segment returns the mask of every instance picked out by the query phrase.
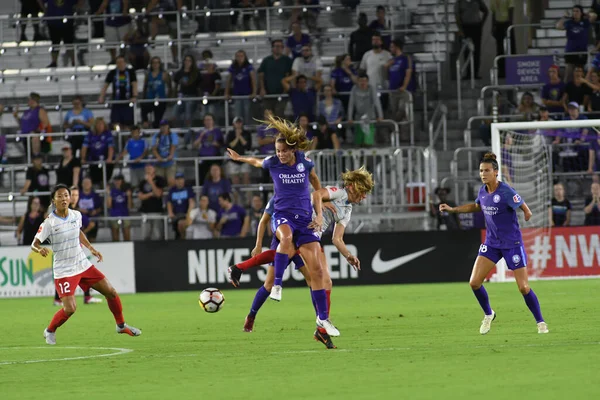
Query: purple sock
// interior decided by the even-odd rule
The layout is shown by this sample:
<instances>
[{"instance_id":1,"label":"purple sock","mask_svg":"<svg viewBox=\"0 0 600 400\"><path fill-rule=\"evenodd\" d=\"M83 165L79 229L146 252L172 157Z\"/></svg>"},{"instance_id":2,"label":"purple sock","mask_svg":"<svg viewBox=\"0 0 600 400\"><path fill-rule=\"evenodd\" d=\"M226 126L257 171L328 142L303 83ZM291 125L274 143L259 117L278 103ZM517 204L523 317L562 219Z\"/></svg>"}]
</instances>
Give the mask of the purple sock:
<instances>
[{"instance_id":1,"label":"purple sock","mask_svg":"<svg viewBox=\"0 0 600 400\"><path fill-rule=\"evenodd\" d=\"M271 291L267 291L264 286L261 286L257 292L253 301L252 304L249 315L254 317L265 302L267 299Z\"/></svg>"},{"instance_id":2,"label":"purple sock","mask_svg":"<svg viewBox=\"0 0 600 400\"><path fill-rule=\"evenodd\" d=\"M530 289L529 293L523 296L526 303L528 307L532 313L537 323L544 322L541 311L539 302L537 297L532 289Z\"/></svg>"},{"instance_id":3,"label":"purple sock","mask_svg":"<svg viewBox=\"0 0 600 400\"><path fill-rule=\"evenodd\" d=\"M298 269L305 265L303 260L301 256L299 254L295 254L291 259L291 263L292 261L294 264L296 269Z\"/></svg>"},{"instance_id":4,"label":"purple sock","mask_svg":"<svg viewBox=\"0 0 600 400\"><path fill-rule=\"evenodd\" d=\"M310 293L311 291L311 298L313 306L315 310L316 316L318 316L318 310L316 301L314 295L314 293L311 288Z\"/></svg>"},{"instance_id":5,"label":"purple sock","mask_svg":"<svg viewBox=\"0 0 600 400\"><path fill-rule=\"evenodd\" d=\"M326 292L324 288L320 290L312 290L312 294L315 304L316 302L316 307L319 319L324 320L328 320L327 301Z\"/></svg>"},{"instance_id":6,"label":"purple sock","mask_svg":"<svg viewBox=\"0 0 600 400\"><path fill-rule=\"evenodd\" d=\"M483 285L478 289L472 291L475 295L480 304L480 305L483 310L485 315L492 315L492 311L490 306L488 294Z\"/></svg>"},{"instance_id":7,"label":"purple sock","mask_svg":"<svg viewBox=\"0 0 600 400\"><path fill-rule=\"evenodd\" d=\"M276 252L274 260L275 276L274 285L282 286L282 279L289 262L289 258L287 254Z\"/></svg>"}]
</instances>

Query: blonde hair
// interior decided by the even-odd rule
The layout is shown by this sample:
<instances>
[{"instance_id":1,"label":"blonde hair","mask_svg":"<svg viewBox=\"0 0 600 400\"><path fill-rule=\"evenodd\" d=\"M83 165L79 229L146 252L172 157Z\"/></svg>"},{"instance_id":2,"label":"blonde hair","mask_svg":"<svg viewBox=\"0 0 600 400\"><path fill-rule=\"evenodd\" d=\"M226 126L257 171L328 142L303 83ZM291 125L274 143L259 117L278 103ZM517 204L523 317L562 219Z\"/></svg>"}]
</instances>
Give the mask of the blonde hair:
<instances>
[{"instance_id":1,"label":"blonde hair","mask_svg":"<svg viewBox=\"0 0 600 400\"><path fill-rule=\"evenodd\" d=\"M259 122L266 124L268 129L274 129L278 131L276 142L282 142L291 148L301 150L305 150L309 148L312 141L307 138L304 129L286 120L275 116L271 113L269 113L264 121L259 120Z\"/></svg>"},{"instance_id":2,"label":"blonde hair","mask_svg":"<svg viewBox=\"0 0 600 400\"><path fill-rule=\"evenodd\" d=\"M365 166L361 166L359 169L346 171L341 177L344 184L344 186L351 186L360 193L370 193L374 187L374 183L372 173L368 172Z\"/></svg>"}]
</instances>

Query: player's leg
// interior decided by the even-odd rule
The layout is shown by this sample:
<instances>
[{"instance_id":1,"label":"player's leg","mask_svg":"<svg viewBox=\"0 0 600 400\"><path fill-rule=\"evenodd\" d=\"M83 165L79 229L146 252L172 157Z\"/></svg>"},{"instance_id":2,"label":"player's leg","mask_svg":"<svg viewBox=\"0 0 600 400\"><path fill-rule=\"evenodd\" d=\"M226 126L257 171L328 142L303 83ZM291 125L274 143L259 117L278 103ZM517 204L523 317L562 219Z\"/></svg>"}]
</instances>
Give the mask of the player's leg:
<instances>
[{"instance_id":1,"label":"player's leg","mask_svg":"<svg viewBox=\"0 0 600 400\"><path fill-rule=\"evenodd\" d=\"M469 282L471 288L481 307L484 312L484 318L480 327L480 333L484 334L488 333L491 327L491 323L495 319L496 315L492 309L489 302L489 297L483 285L484 280L502 256L500 251L496 249L490 248L485 245L480 246L479 254L474 264Z\"/></svg>"},{"instance_id":2,"label":"player's leg","mask_svg":"<svg viewBox=\"0 0 600 400\"><path fill-rule=\"evenodd\" d=\"M62 301L61 301L57 290L55 290L55 294L53 304L55 306L62 307Z\"/></svg>"},{"instance_id":3,"label":"player's leg","mask_svg":"<svg viewBox=\"0 0 600 400\"><path fill-rule=\"evenodd\" d=\"M84 291L84 304L93 304L102 303L103 301L101 298L95 297L91 295L89 287L88 289Z\"/></svg>"},{"instance_id":4,"label":"player's leg","mask_svg":"<svg viewBox=\"0 0 600 400\"><path fill-rule=\"evenodd\" d=\"M263 252L247 260L237 264L233 265L228 268L228 280L234 287L239 287L242 273L252 268L262 265L269 264L273 263L276 251L273 247L272 249Z\"/></svg>"},{"instance_id":5,"label":"player's leg","mask_svg":"<svg viewBox=\"0 0 600 400\"><path fill-rule=\"evenodd\" d=\"M267 270L267 276L263 285L257 291L252 303L249 314L245 317L244 328L243 327L244 332L252 332L253 330L254 322L257 314L260 309L264 304L269 296L273 286L274 280L274 266L269 266Z\"/></svg>"},{"instance_id":6,"label":"player's leg","mask_svg":"<svg viewBox=\"0 0 600 400\"><path fill-rule=\"evenodd\" d=\"M117 292L103 274L94 267L92 267L87 270L89 278L83 279L80 285L83 289L90 286L102 294L106 299L110 310L113 314L117 325L116 329L118 333L124 333L133 336L138 336L142 333L139 329L126 324L123 316L121 300ZM102 276L102 280L96 280L101 276ZM94 271L89 271L93 269Z\"/></svg>"},{"instance_id":7,"label":"player's leg","mask_svg":"<svg viewBox=\"0 0 600 400\"><path fill-rule=\"evenodd\" d=\"M62 302L62 308L55 313L50 323L44 331L43 335L47 344L54 345L56 344L56 330L66 322L76 311L76 302L74 294L80 279L79 275L57 279L55 281L55 288Z\"/></svg>"},{"instance_id":8,"label":"player's leg","mask_svg":"<svg viewBox=\"0 0 600 400\"><path fill-rule=\"evenodd\" d=\"M278 245L274 259L274 272L275 270L274 284L269 297L276 301L281 301L282 295L282 286L283 276L288 265L290 256L295 253L295 247L293 241L293 230L292 226L286 223L278 225L276 232L277 237L280 243Z\"/></svg>"},{"instance_id":9,"label":"player's leg","mask_svg":"<svg viewBox=\"0 0 600 400\"><path fill-rule=\"evenodd\" d=\"M537 297L533 290L529 287L526 255L523 249L520 247L505 252L505 259L510 270L512 270L519 290L523 296L526 304L535 318L538 328L538 333L548 333L549 331L542 315L540 305Z\"/></svg>"}]
</instances>

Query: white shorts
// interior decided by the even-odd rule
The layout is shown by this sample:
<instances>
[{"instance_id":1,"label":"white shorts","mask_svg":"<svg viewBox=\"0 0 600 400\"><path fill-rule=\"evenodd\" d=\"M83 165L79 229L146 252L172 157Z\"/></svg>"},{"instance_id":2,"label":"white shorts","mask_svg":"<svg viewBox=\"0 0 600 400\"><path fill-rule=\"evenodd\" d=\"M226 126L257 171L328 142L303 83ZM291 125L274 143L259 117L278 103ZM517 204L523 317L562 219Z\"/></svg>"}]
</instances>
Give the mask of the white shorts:
<instances>
[{"instance_id":1,"label":"white shorts","mask_svg":"<svg viewBox=\"0 0 600 400\"><path fill-rule=\"evenodd\" d=\"M105 40L107 43L122 42L126 34L130 31L131 25L130 23L117 27L105 25Z\"/></svg>"},{"instance_id":2,"label":"white shorts","mask_svg":"<svg viewBox=\"0 0 600 400\"><path fill-rule=\"evenodd\" d=\"M240 174L250 173L250 167L247 163L238 164L232 161L231 161L226 164L226 172L229 177Z\"/></svg>"}]
</instances>

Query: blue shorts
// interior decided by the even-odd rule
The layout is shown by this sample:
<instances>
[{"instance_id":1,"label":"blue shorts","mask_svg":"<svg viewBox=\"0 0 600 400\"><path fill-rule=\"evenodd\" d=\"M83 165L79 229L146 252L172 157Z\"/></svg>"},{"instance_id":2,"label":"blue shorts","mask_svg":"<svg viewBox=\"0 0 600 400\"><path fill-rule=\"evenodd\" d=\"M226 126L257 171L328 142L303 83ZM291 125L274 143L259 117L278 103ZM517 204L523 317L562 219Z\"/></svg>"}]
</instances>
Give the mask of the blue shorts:
<instances>
[{"instance_id":1,"label":"blue shorts","mask_svg":"<svg viewBox=\"0 0 600 400\"><path fill-rule=\"evenodd\" d=\"M507 265L510 270L514 270L528 266L527 265L527 258L525 250L522 246L506 249L499 249L482 244L479 249L479 256L482 256L497 264L500 259L504 258Z\"/></svg>"},{"instance_id":2,"label":"blue shorts","mask_svg":"<svg viewBox=\"0 0 600 400\"><path fill-rule=\"evenodd\" d=\"M293 235L293 241L297 249L303 245L314 242L320 242L320 234L307 227L312 221L312 219L295 214L283 212L275 212L272 217L272 224L274 233L279 226L280 225L287 224L291 228Z\"/></svg>"}]
</instances>

